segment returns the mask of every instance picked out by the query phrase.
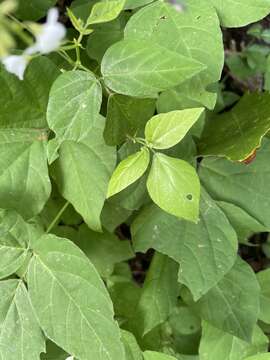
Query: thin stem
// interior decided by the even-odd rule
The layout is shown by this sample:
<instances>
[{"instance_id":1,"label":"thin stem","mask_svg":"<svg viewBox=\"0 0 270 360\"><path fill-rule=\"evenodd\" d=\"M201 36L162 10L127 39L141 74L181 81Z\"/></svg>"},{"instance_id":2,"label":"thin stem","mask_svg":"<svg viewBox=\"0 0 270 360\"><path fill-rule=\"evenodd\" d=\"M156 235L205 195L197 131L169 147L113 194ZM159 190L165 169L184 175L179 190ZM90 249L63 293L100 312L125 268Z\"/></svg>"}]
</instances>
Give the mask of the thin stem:
<instances>
[{"instance_id":1,"label":"thin stem","mask_svg":"<svg viewBox=\"0 0 270 360\"><path fill-rule=\"evenodd\" d=\"M64 212L67 208L70 203L68 202L70 201L66 201L66 203L64 205L57 214L56 216L48 227L46 231L46 233L49 233L59 221L60 217L62 216Z\"/></svg>"}]
</instances>

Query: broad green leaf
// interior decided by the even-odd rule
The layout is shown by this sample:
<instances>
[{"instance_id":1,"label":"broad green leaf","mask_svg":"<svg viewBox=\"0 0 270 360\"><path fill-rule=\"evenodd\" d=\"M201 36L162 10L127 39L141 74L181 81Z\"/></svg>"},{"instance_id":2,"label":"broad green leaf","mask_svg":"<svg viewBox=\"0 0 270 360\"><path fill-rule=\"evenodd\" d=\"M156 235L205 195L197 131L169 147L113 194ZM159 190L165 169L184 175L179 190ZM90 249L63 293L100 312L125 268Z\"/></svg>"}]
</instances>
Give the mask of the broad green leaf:
<instances>
[{"instance_id":1,"label":"broad green leaf","mask_svg":"<svg viewBox=\"0 0 270 360\"><path fill-rule=\"evenodd\" d=\"M124 33L124 27L126 23L126 16L123 15L114 20L104 24L95 25L94 30L88 37L86 50L89 57L96 60L100 63L107 49L115 43L123 39Z\"/></svg>"},{"instance_id":2,"label":"broad green leaf","mask_svg":"<svg viewBox=\"0 0 270 360\"><path fill-rule=\"evenodd\" d=\"M133 334L127 331L123 330L121 330L122 337L121 338L124 345L125 350L126 360L143 360L143 356L142 352L137 343L136 339Z\"/></svg>"},{"instance_id":3,"label":"broad green leaf","mask_svg":"<svg viewBox=\"0 0 270 360\"><path fill-rule=\"evenodd\" d=\"M126 0L125 6L126 7L124 8L129 10L144 6L154 1L155 0Z\"/></svg>"},{"instance_id":4,"label":"broad green leaf","mask_svg":"<svg viewBox=\"0 0 270 360\"><path fill-rule=\"evenodd\" d=\"M199 313L202 318L217 328L235 336L245 341L250 342L252 338L252 334L259 315L259 305L260 287L253 271L246 262L238 258L235 264L228 274L225 275L223 279L206 294L196 302L192 302L192 307ZM186 298L187 302L192 300Z\"/></svg>"},{"instance_id":5,"label":"broad green leaf","mask_svg":"<svg viewBox=\"0 0 270 360\"><path fill-rule=\"evenodd\" d=\"M156 97L158 92L162 91L175 86L190 78L204 69L204 65L196 61L160 46L149 41L142 40L128 39L119 42L110 47L104 55L101 65L101 69L106 85L111 89L116 92L126 95L141 97Z\"/></svg>"},{"instance_id":6,"label":"broad green leaf","mask_svg":"<svg viewBox=\"0 0 270 360\"><path fill-rule=\"evenodd\" d=\"M264 353L266 354L260 354L249 357L244 359L245 360L270 360L270 354L268 353Z\"/></svg>"},{"instance_id":7,"label":"broad green leaf","mask_svg":"<svg viewBox=\"0 0 270 360\"><path fill-rule=\"evenodd\" d=\"M194 222L198 221L200 190L200 183L195 169L190 164L185 161L167 156L157 152L154 156L152 166L147 181L147 188L150 196L155 203L161 208L167 212L179 218L183 218Z\"/></svg>"},{"instance_id":8,"label":"broad green leaf","mask_svg":"<svg viewBox=\"0 0 270 360\"><path fill-rule=\"evenodd\" d=\"M190 289L196 301L211 288L216 285L231 268L235 262L237 249L237 239L234 231L224 214L206 192L202 190L202 196L200 206L200 220L197 225L188 221L180 220L162 211L154 205L143 209L132 225L132 238L136 252L146 252L149 248L153 248L158 251L169 256L179 263L179 281Z\"/></svg>"},{"instance_id":9,"label":"broad green leaf","mask_svg":"<svg viewBox=\"0 0 270 360\"><path fill-rule=\"evenodd\" d=\"M55 64L46 57L38 57L30 62L25 72L24 81L20 81L17 77L5 71L3 67L0 66L0 86L1 90L0 105L0 111L1 121L0 128L15 128L19 129L23 128L40 129L44 129L47 127L46 116L46 112L49 93L51 86L60 73Z\"/></svg>"},{"instance_id":10,"label":"broad green leaf","mask_svg":"<svg viewBox=\"0 0 270 360\"><path fill-rule=\"evenodd\" d=\"M215 359L224 360L243 360L248 356L267 351L268 345L269 340L268 339L261 329L257 325L254 329L251 343L242 340L232 335L225 333L209 324L207 322L203 322L202 341L201 339L199 352L200 354L200 360L217 360Z\"/></svg>"},{"instance_id":11,"label":"broad green leaf","mask_svg":"<svg viewBox=\"0 0 270 360\"><path fill-rule=\"evenodd\" d=\"M120 331L116 323L113 319L113 310L110 298L103 283L96 270L87 257L82 253L80 249L68 240L51 235L43 235L34 247L35 256L31 260L28 270L28 284L30 297L40 324L45 334L68 353L79 359L95 359L99 360L124 359L123 349L120 340Z\"/></svg>"},{"instance_id":12,"label":"broad green leaf","mask_svg":"<svg viewBox=\"0 0 270 360\"><path fill-rule=\"evenodd\" d=\"M270 269L267 269L258 273L257 274L257 279L259 283L261 288L260 301L260 310L259 319L266 323L270 324Z\"/></svg>"},{"instance_id":13,"label":"broad green leaf","mask_svg":"<svg viewBox=\"0 0 270 360\"><path fill-rule=\"evenodd\" d=\"M192 107L197 107L201 104L205 105L210 108L214 107L216 99L215 89L211 89L212 84L217 82L220 78L223 66L224 56L223 44L219 21L215 10L206 0L189 0L186 7L185 11L178 12L169 4L162 1L158 1L143 8L131 17L125 29L125 40L148 41L153 44L157 44L163 48L205 65L205 67L202 71L186 81L176 88L166 91L168 94L165 102L170 101L175 104L170 110L182 109L178 105L178 100L185 97L184 106L186 102L192 100ZM164 51L162 58L166 56Z\"/></svg>"},{"instance_id":14,"label":"broad green leaf","mask_svg":"<svg viewBox=\"0 0 270 360\"><path fill-rule=\"evenodd\" d=\"M54 161L57 156L56 154L59 147L64 140L72 140L80 142L88 131L95 124L96 118L99 113L102 99L102 92L100 84L96 78L90 72L78 71L68 71L59 76L52 86L50 93L47 111L47 118L50 129L54 131L56 138L49 143L49 158L50 162Z\"/></svg>"},{"instance_id":15,"label":"broad green leaf","mask_svg":"<svg viewBox=\"0 0 270 360\"><path fill-rule=\"evenodd\" d=\"M244 243L248 243L249 237L255 233L267 232L269 229L259 222L253 217L251 216L241 208L231 203L224 202L220 201L216 203L222 210L224 212L235 231L236 231L239 242Z\"/></svg>"},{"instance_id":16,"label":"broad green leaf","mask_svg":"<svg viewBox=\"0 0 270 360\"><path fill-rule=\"evenodd\" d=\"M142 147L140 151L136 153L121 161L115 170L110 180L108 188L107 197L110 197L124 189L137 180L144 174L148 167L150 160L150 156L149 151L146 147Z\"/></svg>"},{"instance_id":17,"label":"broad green leaf","mask_svg":"<svg viewBox=\"0 0 270 360\"><path fill-rule=\"evenodd\" d=\"M266 165L269 161L270 149L270 140L265 139L261 148L258 152L255 160L250 165L234 163L225 159L215 158L204 159L201 164L199 173L201 181L207 190L214 199L234 204L241 208L248 214L253 217L268 229L270 225L270 189L269 185L270 179L270 173Z\"/></svg>"},{"instance_id":18,"label":"broad green leaf","mask_svg":"<svg viewBox=\"0 0 270 360\"><path fill-rule=\"evenodd\" d=\"M100 216L105 200L109 181L115 165L116 158L115 149L106 145L103 138L104 123L104 119L98 117L95 123L84 136L84 139L78 143L74 141L64 141L60 148L58 160L55 163L54 172L54 176L60 192L74 207L77 212L81 214L88 226L97 232L101 230Z\"/></svg>"},{"instance_id":19,"label":"broad green leaf","mask_svg":"<svg viewBox=\"0 0 270 360\"><path fill-rule=\"evenodd\" d=\"M45 16L48 10L56 4L56 0L33 0L29 1L19 0L17 1L18 5L18 8L16 12L16 14L20 19L25 20L30 20L35 21Z\"/></svg>"},{"instance_id":20,"label":"broad green leaf","mask_svg":"<svg viewBox=\"0 0 270 360\"><path fill-rule=\"evenodd\" d=\"M80 19L85 23L87 20L91 12L91 10L94 4L98 2L98 0L73 0L70 7L73 13L76 17Z\"/></svg>"},{"instance_id":21,"label":"broad green leaf","mask_svg":"<svg viewBox=\"0 0 270 360\"><path fill-rule=\"evenodd\" d=\"M171 147L175 145L182 140L189 130L200 117L204 109L202 108L196 108L194 109L189 109L177 111L173 111L168 113L162 114L157 115L151 118L147 123L145 129L145 137L152 147L158 149L166 149Z\"/></svg>"},{"instance_id":22,"label":"broad green leaf","mask_svg":"<svg viewBox=\"0 0 270 360\"><path fill-rule=\"evenodd\" d=\"M118 16L123 9L125 4L125 0L103 0L93 5L90 15L87 20L87 25L89 25L107 22L111 21L118 17Z\"/></svg>"},{"instance_id":23,"label":"broad green leaf","mask_svg":"<svg viewBox=\"0 0 270 360\"><path fill-rule=\"evenodd\" d=\"M2 208L13 209L20 213L23 217L29 219L40 212L48 199L50 194L51 188L50 180L48 175L47 158L46 154L47 132L41 129L11 128L1 128L0 124L0 151L1 155L0 162L0 203Z\"/></svg>"},{"instance_id":24,"label":"broad green leaf","mask_svg":"<svg viewBox=\"0 0 270 360\"><path fill-rule=\"evenodd\" d=\"M270 130L270 112L269 108L270 94L266 93L262 94L252 93L254 94L246 94L231 111L222 114L212 118L208 122L203 132L199 145L199 153L203 155L218 155L225 156L230 159L242 161L250 156L261 144L262 138Z\"/></svg>"},{"instance_id":25,"label":"broad green leaf","mask_svg":"<svg viewBox=\"0 0 270 360\"><path fill-rule=\"evenodd\" d=\"M155 101L152 99L144 99L134 98L116 94L114 94L109 97L107 108L107 116L104 134L105 141L109 145L118 145L122 143L126 140L128 135L132 137L143 130L147 121L154 114L155 108Z\"/></svg>"},{"instance_id":26,"label":"broad green leaf","mask_svg":"<svg viewBox=\"0 0 270 360\"><path fill-rule=\"evenodd\" d=\"M37 236L38 236L38 230L24 222L22 218L16 213L12 211L0 210L0 278L4 278L16 272L23 264L28 254L30 246L30 240Z\"/></svg>"},{"instance_id":27,"label":"broad green leaf","mask_svg":"<svg viewBox=\"0 0 270 360\"><path fill-rule=\"evenodd\" d=\"M163 254L155 253L146 277L141 294L141 296L136 309L133 320L139 330L141 336L144 336L157 326L165 322L173 310L177 303L178 289L177 276L178 266L173 260Z\"/></svg>"},{"instance_id":28,"label":"broad green leaf","mask_svg":"<svg viewBox=\"0 0 270 360\"><path fill-rule=\"evenodd\" d=\"M0 356L1 360L40 360L40 353L45 351L45 340L38 324L25 286L22 280L17 280L13 279L0 282Z\"/></svg>"},{"instance_id":29,"label":"broad green leaf","mask_svg":"<svg viewBox=\"0 0 270 360\"><path fill-rule=\"evenodd\" d=\"M144 359L145 360L176 360L176 358L174 357L163 353L151 351L146 351L143 353Z\"/></svg>"},{"instance_id":30,"label":"broad green leaf","mask_svg":"<svg viewBox=\"0 0 270 360\"><path fill-rule=\"evenodd\" d=\"M128 260L134 256L131 246L130 241L120 241L116 236L105 231L103 233L99 233L92 231L84 224L80 226L77 238L75 242L83 251L88 257L96 268L102 277L107 278L111 275L114 269L114 265L123 261Z\"/></svg>"},{"instance_id":31,"label":"broad green leaf","mask_svg":"<svg viewBox=\"0 0 270 360\"><path fill-rule=\"evenodd\" d=\"M221 20L221 24L226 27L238 27L247 25L247 24L255 22L263 18L270 13L270 4L269 0L210 0L215 7Z\"/></svg>"}]
</instances>

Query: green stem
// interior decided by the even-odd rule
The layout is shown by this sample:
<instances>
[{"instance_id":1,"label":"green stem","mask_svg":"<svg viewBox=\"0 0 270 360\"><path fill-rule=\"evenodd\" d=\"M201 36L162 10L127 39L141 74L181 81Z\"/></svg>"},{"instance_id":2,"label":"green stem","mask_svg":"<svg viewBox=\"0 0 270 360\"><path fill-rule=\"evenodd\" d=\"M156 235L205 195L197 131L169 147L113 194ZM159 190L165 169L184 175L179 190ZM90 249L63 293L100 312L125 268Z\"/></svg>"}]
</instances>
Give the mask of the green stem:
<instances>
[{"instance_id":1,"label":"green stem","mask_svg":"<svg viewBox=\"0 0 270 360\"><path fill-rule=\"evenodd\" d=\"M55 218L53 220L49 226L46 231L46 233L49 233L59 221L60 217L62 216L64 212L67 208L69 204L69 201L66 201L66 203L64 205L57 214Z\"/></svg>"}]
</instances>

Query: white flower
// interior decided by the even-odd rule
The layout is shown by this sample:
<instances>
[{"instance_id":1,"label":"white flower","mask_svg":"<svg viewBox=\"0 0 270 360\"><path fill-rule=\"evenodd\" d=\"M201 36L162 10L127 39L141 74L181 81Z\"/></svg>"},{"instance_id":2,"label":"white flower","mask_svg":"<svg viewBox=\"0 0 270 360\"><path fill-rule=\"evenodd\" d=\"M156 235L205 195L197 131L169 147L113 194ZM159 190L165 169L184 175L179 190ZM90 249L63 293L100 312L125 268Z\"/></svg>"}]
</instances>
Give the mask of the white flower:
<instances>
[{"instance_id":1,"label":"white flower","mask_svg":"<svg viewBox=\"0 0 270 360\"><path fill-rule=\"evenodd\" d=\"M29 60L23 55L11 55L3 58L1 60L7 71L11 73L16 75L20 80L23 80L25 70L28 64Z\"/></svg>"},{"instance_id":2,"label":"white flower","mask_svg":"<svg viewBox=\"0 0 270 360\"><path fill-rule=\"evenodd\" d=\"M64 25L58 22L59 14L57 8L51 8L48 12L47 19L46 23L42 25L41 31L36 36L36 43L32 46L27 49L25 53L30 55L36 52L40 52L42 54L47 54L58 49L60 47L61 43L65 36L66 32Z\"/></svg>"}]
</instances>

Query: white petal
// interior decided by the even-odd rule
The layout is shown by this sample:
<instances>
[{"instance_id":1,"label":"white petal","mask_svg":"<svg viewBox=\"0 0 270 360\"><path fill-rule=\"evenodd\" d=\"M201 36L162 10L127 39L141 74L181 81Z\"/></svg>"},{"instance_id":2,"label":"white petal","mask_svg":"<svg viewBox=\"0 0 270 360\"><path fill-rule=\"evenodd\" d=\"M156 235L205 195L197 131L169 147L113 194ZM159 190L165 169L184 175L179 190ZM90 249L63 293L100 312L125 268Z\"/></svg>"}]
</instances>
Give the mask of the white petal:
<instances>
[{"instance_id":1,"label":"white petal","mask_svg":"<svg viewBox=\"0 0 270 360\"><path fill-rule=\"evenodd\" d=\"M68 356L70 357L66 358L66 360L74 360L74 357L72 356Z\"/></svg>"},{"instance_id":2,"label":"white petal","mask_svg":"<svg viewBox=\"0 0 270 360\"><path fill-rule=\"evenodd\" d=\"M7 71L15 75L21 80L23 80L25 70L27 66L29 61L28 62L27 58L22 55L10 55L12 56L8 56L2 59L2 63L3 63Z\"/></svg>"},{"instance_id":3,"label":"white petal","mask_svg":"<svg viewBox=\"0 0 270 360\"><path fill-rule=\"evenodd\" d=\"M58 20L59 16L59 13L57 8L52 8L48 11L46 24L56 24Z\"/></svg>"},{"instance_id":4,"label":"white petal","mask_svg":"<svg viewBox=\"0 0 270 360\"><path fill-rule=\"evenodd\" d=\"M46 24L44 25L43 26L41 33L37 35L36 40L36 45L35 45L39 52L43 54L47 54L58 49L60 47L61 43L61 42L64 38L66 33L66 29L61 23L57 23L53 25Z\"/></svg>"}]
</instances>

